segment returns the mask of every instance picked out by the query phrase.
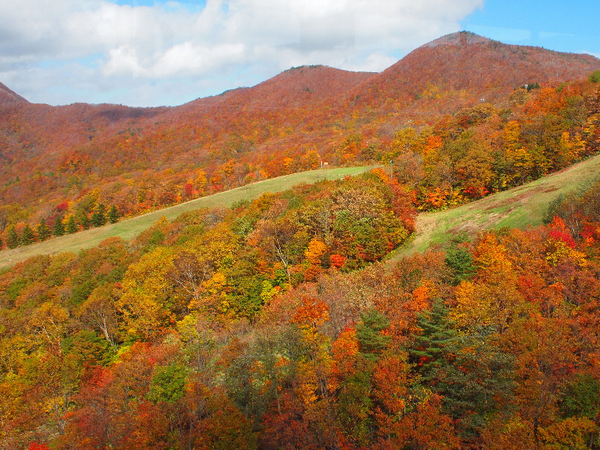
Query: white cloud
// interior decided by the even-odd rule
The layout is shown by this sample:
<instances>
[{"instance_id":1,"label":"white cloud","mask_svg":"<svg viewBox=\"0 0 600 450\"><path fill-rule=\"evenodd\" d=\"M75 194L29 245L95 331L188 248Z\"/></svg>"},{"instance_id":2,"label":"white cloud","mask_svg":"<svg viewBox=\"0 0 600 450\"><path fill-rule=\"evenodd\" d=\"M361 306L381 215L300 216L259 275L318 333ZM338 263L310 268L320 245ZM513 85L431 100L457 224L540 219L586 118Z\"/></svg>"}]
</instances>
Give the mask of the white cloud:
<instances>
[{"instance_id":1,"label":"white cloud","mask_svg":"<svg viewBox=\"0 0 600 450\"><path fill-rule=\"evenodd\" d=\"M251 85L294 65L307 64L325 64L343 69L380 71L392 64L402 55L419 45L460 28L459 22L483 4L483 0L431 0L427 2L406 0L208 0L204 8L189 9L184 5L173 2L144 6L117 5L106 0L19 0L0 0L0 80L34 102L45 95L39 93L53 82L61 83L57 73L62 73L64 80L89 88L55 96L55 102L98 101L105 89L128 93L128 97L143 91L144 101L131 100L132 104L152 104L152 92L181 90L182 94L173 97L172 104L182 98L183 89L206 89L186 94L189 99L235 87L226 83L238 81L245 85ZM73 98L89 91L91 98ZM82 67L65 77L65 70ZM37 84L26 76L37 76ZM44 68L51 61L52 69Z\"/></svg>"}]
</instances>

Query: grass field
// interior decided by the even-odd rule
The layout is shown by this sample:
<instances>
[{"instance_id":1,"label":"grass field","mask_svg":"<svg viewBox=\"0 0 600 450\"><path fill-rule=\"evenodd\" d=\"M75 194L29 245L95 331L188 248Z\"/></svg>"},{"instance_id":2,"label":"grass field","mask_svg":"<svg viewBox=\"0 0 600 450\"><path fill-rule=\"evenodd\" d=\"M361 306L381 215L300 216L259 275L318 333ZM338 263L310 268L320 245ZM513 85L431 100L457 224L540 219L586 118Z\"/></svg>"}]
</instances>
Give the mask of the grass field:
<instances>
[{"instance_id":1,"label":"grass field","mask_svg":"<svg viewBox=\"0 0 600 450\"><path fill-rule=\"evenodd\" d=\"M432 245L448 242L452 237L465 233L471 236L484 229L521 228L540 225L550 203L561 194L567 194L600 179L600 154L555 174L540 179L526 185L514 188L459 207L438 212L420 214L416 221L417 232L406 244L391 255L391 259L396 260L416 252L423 252Z\"/></svg>"},{"instance_id":2,"label":"grass field","mask_svg":"<svg viewBox=\"0 0 600 450\"><path fill-rule=\"evenodd\" d=\"M202 208L222 205L229 206L241 200L251 200L266 192L281 192L301 183L312 183L326 179L340 179L346 176L355 175L370 169L370 167L353 167L308 171L262 181L224 192L204 197L113 224L51 239L43 242L0 252L0 267L6 267L33 256L43 254L52 254L65 251L74 252L93 247L109 237L120 237L128 241L149 227L162 217L172 220L184 212Z\"/></svg>"},{"instance_id":3,"label":"grass field","mask_svg":"<svg viewBox=\"0 0 600 450\"><path fill-rule=\"evenodd\" d=\"M578 189L600 178L600 154L555 174L525 185L487 197L478 201L440 212L419 214L416 222L417 232L405 245L390 255L390 259L397 260L412 253L425 251L432 245L443 244L455 236L464 233L472 236L484 229L521 228L540 225L550 202L558 196ZM228 206L241 200L251 200L266 192L280 192L302 183L312 183L325 179L338 179L363 172L370 167L354 167L337 169L309 171L263 181L228 191L205 197L106 226L64 236L28 246L0 252L0 269L39 254L51 254L66 251L75 252L95 246L105 239L116 236L129 240L149 227L162 217L172 220L185 211L222 205Z\"/></svg>"}]
</instances>

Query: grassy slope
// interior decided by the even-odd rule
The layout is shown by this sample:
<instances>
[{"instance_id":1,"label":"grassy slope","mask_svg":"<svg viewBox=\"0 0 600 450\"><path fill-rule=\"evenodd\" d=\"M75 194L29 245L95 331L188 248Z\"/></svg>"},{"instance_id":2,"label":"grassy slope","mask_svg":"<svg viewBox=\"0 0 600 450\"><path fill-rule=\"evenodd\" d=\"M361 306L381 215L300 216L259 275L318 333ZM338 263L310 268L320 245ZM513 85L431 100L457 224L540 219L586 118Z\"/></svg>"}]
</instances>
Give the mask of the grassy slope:
<instances>
[{"instance_id":1,"label":"grassy slope","mask_svg":"<svg viewBox=\"0 0 600 450\"><path fill-rule=\"evenodd\" d=\"M222 205L229 206L241 200L251 200L266 192L280 192L302 183L312 183L325 179L338 179L351 175L355 175L369 169L368 167L353 167L303 172L267 180L194 200L113 224L56 238L43 242L0 252L0 268L8 266L36 255L57 253L66 251L75 252L96 246L102 241L108 238L117 236L127 240L132 238L149 227L162 217L172 220L177 217L183 212Z\"/></svg>"},{"instance_id":2,"label":"grassy slope","mask_svg":"<svg viewBox=\"0 0 600 450\"><path fill-rule=\"evenodd\" d=\"M540 225L550 202L561 194L566 194L600 178L600 154L551 176L546 177L529 184L487 197L476 202L440 212L420 214L417 219L417 232L409 242L391 255L391 259L396 260L413 253L424 251L432 245L442 244L461 233L476 234L480 230L533 226ZM0 267L5 267L39 254L51 254L64 251L75 252L98 245L104 239L115 236L128 240L149 227L162 217L172 220L185 211L221 205L228 206L238 201L254 199L264 192L279 192L301 183L311 183L324 179L338 179L348 175L355 175L369 168L359 167L304 172L268 180L198 199L117 223L27 246L0 252Z\"/></svg>"},{"instance_id":3,"label":"grassy slope","mask_svg":"<svg viewBox=\"0 0 600 450\"><path fill-rule=\"evenodd\" d=\"M405 245L394 253L390 258L396 260L416 252L423 252L432 245L443 244L458 234L463 233L474 235L479 231L487 229L514 228L522 228L540 225L551 201L561 194L566 194L600 179L600 155L596 156L562 171L516 188L487 197L478 201L445 211L420 214L417 219L417 231L414 237Z\"/></svg>"}]
</instances>

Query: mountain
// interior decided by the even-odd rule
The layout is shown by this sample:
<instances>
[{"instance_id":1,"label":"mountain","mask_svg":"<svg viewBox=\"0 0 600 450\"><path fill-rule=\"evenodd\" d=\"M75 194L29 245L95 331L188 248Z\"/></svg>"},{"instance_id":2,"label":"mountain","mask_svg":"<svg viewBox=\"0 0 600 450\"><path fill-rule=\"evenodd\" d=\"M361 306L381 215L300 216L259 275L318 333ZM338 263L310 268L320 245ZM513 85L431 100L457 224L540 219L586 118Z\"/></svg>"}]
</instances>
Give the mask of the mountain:
<instances>
[{"instance_id":1,"label":"mountain","mask_svg":"<svg viewBox=\"0 0 600 450\"><path fill-rule=\"evenodd\" d=\"M323 67L295 68L252 88L238 89L174 108L128 108L123 106L78 104L61 107L28 104L9 94L0 107L0 371L1 449L136 448L378 448L597 448L600 408L600 301L600 84L597 60L497 44L472 34L457 34L429 43L381 74L356 74ZM389 253L405 243L428 252L407 257Z\"/></svg>"},{"instance_id":2,"label":"mountain","mask_svg":"<svg viewBox=\"0 0 600 450\"><path fill-rule=\"evenodd\" d=\"M389 148L397 130L410 124L418 131L458 112L485 104L484 119L495 110L509 110L499 121L505 121L515 105L513 93L519 94L519 105L536 97L519 88L543 85L557 94L560 83L573 82L572 98L590 96L594 86L578 86L595 70L600 70L600 60L591 56L556 52L539 48L508 45L466 32L460 32L439 38L417 49L381 73L357 73L324 66L305 66L293 68L255 86L230 90L216 96L198 99L178 107L134 108L118 105L98 105L76 104L57 107L30 103L0 84L0 203L26 210L21 216L36 221L43 216L50 217L57 204L77 204L92 193L110 204L118 204L125 214L135 214L179 201L186 184L188 196L215 192L263 179L317 167L324 160L335 166L381 161ZM582 133L582 125L578 121L577 128L569 128L573 134ZM202 187L193 183L203 177L207 179ZM456 183L456 177L445 178L451 183Z\"/></svg>"},{"instance_id":3,"label":"mountain","mask_svg":"<svg viewBox=\"0 0 600 450\"><path fill-rule=\"evenodd\" d=\"M6 86L0 82L0 105L7 105L18 104L29 103L26 99L20 96Z\"/></svg>"},{"instance_id":4,"label":"mountain","mask_svg":"<svg viewBox=\"0 0 600 450\"><path fill-rule=\"evenodd\" d=\"M472 100L496 100L517 88L529 84L575 80L587 77L591 72L600 69L600 60L590 55L557 52L537 47L509 45L464 31L447 35L430 42L414 50L398 62L379 74L353 94L363 99L359 104L363 108L368 106L380 108L390 101L394 101L397 109L406 108L420 98L438 98L448 93L462 91Z\"/></svg>"},{"instance_id":5,"label":"mountain","mask_svg":"<svg viewBox=\"0 0 600 450\"><path fill-rule=\"evenodd\" d=\"M304 66L291 68L270 79L250 88L242 88L228 91L218 96L201 99L188 103L185 107L212 107L217 104L253 108L296 108L331 100L345 95L352 89L375 77L377 73L347 71L320 65L314 66Z\"/></svg>"},{"instance_id":6,"label":"mountain","mask_svg":"<svg viewBox=\"0 0 600 450\"><path fill-rule=\"evenodd\" d=\"M465 89L513 88L528 83L555 81L568 81L582 78L600 67L600 60L590 55L557 52L537 47L510 45L482 37L469 32L458 32L439 38L415 50L383 73L382 78L389 79L422 80L429 83L439 83L443 86L454 90Z\"/></svg>"}]
</instances>

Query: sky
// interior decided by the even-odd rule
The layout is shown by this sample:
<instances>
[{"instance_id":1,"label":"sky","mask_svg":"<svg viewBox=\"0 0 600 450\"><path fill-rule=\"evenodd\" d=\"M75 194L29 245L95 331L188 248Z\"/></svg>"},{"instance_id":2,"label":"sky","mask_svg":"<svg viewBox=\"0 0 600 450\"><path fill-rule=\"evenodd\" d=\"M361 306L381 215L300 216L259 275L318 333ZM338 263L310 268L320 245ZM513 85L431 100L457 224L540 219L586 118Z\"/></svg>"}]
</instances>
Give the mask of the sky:
<instances>
[{"instance_id":1,"label":"sky","mask_svg":"<svg viewBox=\"0 0 600 450\"><path fill-rule=\"evenodd\" d=\"M597 25L600 14L600 1L526 0L187 0L0 0L0 82L32 102L59 105L75 103L112 103L133 106L174 106L243 86L253 86L294 66L319 64L352 71L382 71L419 46L446 34L466 30L510 44L541 46L552 50L591 54L600 58L600 32Z\"/></svg>"}]
</instances>

